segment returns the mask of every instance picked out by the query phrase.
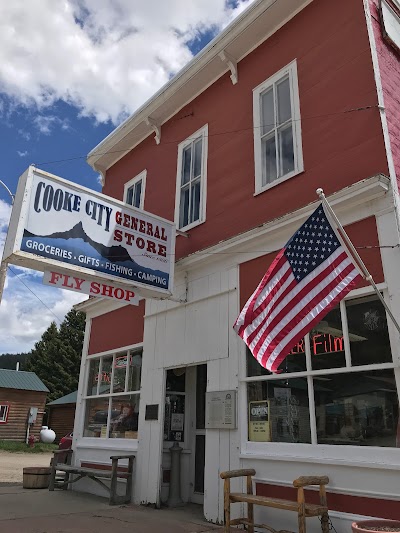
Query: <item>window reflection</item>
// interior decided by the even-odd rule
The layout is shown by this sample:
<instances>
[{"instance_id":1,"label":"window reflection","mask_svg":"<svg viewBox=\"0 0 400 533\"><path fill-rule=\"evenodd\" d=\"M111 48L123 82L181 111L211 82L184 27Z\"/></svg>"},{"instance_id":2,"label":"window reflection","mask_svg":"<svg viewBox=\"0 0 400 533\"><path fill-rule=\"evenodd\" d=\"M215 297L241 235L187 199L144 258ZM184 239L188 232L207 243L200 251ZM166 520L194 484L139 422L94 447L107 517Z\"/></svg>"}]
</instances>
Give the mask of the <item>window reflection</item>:
<instances>
[{"instance_id":1,"label":"window reflection","mask_svg":"<svg viewBox=\"0 0 400 533\"><path fill-rule=\"evenodd\" d=\"M333 444L371 446L396 446L396 437L398 418L398 400L393 370L375 371L314 377L316 416L318 443L325 444Z\"/></svg>"}]
</instances>

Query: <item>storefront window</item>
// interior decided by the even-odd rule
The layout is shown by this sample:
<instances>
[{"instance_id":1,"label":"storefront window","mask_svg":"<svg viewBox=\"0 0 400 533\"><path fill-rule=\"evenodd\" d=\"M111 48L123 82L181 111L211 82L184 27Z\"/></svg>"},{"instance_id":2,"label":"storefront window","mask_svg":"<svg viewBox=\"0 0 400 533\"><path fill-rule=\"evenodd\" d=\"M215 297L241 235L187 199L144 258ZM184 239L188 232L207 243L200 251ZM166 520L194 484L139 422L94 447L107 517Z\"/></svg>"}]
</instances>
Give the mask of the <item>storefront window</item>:
<instances>
[{"instance_id":1,"label":"storefront window","mask_svg":"<svg viewBox=\"0 0 400 533\"><path fill-rule=\"evenodd\" d=\"M86 412L83 436L88 437L111 438L128 438L137 439L140 392L142 353L126 351L120 353L94 358L89 361L88 384L86 404Z\"/></svg>"},{"instance_id":2,"label":"storefront window","mask_svg":"<svg viewBox=\"0 0 400 533\"><path fill-rule=\"evenodd\" d=\"M248 389L249 422L248 429L249 440L261 442L298 442L307 443L311 442L307 378L302 378L292 379L261 381L249 384Z\"/></svg>"},{"instance_id":3,"label":"storefront window","mask_svg":"<svg viewBox=\"0 0 400 533\"><path fill-rule=\"evenodd\" d=\"M392 360L385 309L376 295L344 301L327 315L295 348L278 369L286 378L280 379L263 369L247 350L248 440L258 442L295 442L321 444L372 446L395 446L399 415L398 393L393 369L388 367ZM315 407L315 416L310 417L310 405ZM385 364L386 368L379 369L379 364Z\"/></svg>"},{"instance_id":4,"label":"storefront window","mask_svg":"<svg viewBox=\"0 0 400 533\"><path fill-rule=\"evenodd\" d=\"M345 444L367 446L396 446L396 436L399 411L395 379L393 370L374 371L332 375L324 377L323 386L320 390L315 388L317 378L314 378L315 403L318 443L329 444Z\"/></svg>"},{"instance_id":5,"label":"storefront window","mask_svg":"<svg viewBox=\"0 0 400 533\"><path fill-rule=\"evenodd\" d=\"M180 442L184 441L185 404L186 396L185 391L186 375L184 367L167 371L166 380L166 391L164 425L164 441Z\"/></svg>"}]
</instances>

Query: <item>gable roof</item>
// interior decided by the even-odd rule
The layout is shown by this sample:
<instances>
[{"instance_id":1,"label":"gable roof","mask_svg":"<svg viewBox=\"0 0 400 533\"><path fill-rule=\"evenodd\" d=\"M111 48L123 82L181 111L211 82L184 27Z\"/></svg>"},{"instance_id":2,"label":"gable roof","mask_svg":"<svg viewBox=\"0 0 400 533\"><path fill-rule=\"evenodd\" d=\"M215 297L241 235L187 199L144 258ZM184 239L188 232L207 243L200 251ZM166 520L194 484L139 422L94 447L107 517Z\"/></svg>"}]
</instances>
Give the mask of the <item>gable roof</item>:
<instances>
[{"instance_id":1,"label":"gable roof","mask_svg":"<svg viewBox=\"0 0 400 533\"><path fill-rule=\"evenodd\" d=\"M231 23L167 83L125 121L112 132L88 154L87 161L96 171L103 173L125 155L153 132L153 123L159 128L224 74L230 71L228 59L236 63L240 61L294 17L314 0L296 0L296 2L285 0L256 0ZM240 83L240 67L237 81Z\"/></svg>"},{"instance_id":2,"label":"gable roof","mask_svg":"<svg viewBox=\"0 0 400 533\"><path fill-rule=\"evenodd\" d=\"M48 406L59 405L74 403L76 403L77 399L77 392L79 391L74 391L47 404Z\"/></svg>"},{"instance_id":3,"label":"gable roof","mask_svg":"<svg viewBox=\"0 0 400 533\"><path fill-rule=\"evenodd\" d=\"M40 392L50 392L49 390L35 373L31 372L20 371L4 369L0 369L0 388L4 388L22 390L26 390Z\"/></svg>"}]
</instances>

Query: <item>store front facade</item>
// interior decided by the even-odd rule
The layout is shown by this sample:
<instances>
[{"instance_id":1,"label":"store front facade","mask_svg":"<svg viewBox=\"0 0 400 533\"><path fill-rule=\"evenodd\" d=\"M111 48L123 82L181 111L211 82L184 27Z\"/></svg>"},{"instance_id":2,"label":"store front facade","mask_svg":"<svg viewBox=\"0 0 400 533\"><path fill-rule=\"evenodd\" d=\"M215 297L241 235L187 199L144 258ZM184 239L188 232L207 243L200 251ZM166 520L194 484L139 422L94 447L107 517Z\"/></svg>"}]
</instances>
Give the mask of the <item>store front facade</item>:
<instances>
[{"instance_id":1,"label":"store front facade","mask_svg":"<svg viewBox=\"0 0 400 533\"><path fill-rule=\"evenodd\" d=\"M376 294L368 284L354 290L293 348L281 365L280 374L270 374L257 363L232 328L238 312L275 256L262 251L279 249L314 206L213 248L210 254L194 255L177 264L175 294L187 297L182 302L146 300L145 308L129 308L130 316L123 317L124 307L115 310L115 304L90 301L79 305L87 314L86 354L83 358L74 436L75 461L106 461L114 452L136 454L134 502L161 505L168 501L170 474L170 446L177 442L181 448L181 500L203 505L205 517L214 522L223 521L223 497L219 471L250 467L256 469L256 493L291 497L291 482L300 475L329 475L328 500L334 527L347 527L355 515L397 518L400 495L397 480L400 463L398 433L400 377L398 335ZM392 195L383 177L374 177L333 196L348 231L393 313L398 313L400 285L395 265L399 264L398 247L391 247L398 235ZM235 391L237 406L236 428L232 429L206 429L206 392ZM117 343L136 338L142 312L144 340L120 347ZM282 524L282 514L268 513L269 523ZM101 340L107 338L107 350L99 351ZM287 512L285 527L294 527ZM359 204L360 196L368 201Z\"/></svg>"}]
</instances>

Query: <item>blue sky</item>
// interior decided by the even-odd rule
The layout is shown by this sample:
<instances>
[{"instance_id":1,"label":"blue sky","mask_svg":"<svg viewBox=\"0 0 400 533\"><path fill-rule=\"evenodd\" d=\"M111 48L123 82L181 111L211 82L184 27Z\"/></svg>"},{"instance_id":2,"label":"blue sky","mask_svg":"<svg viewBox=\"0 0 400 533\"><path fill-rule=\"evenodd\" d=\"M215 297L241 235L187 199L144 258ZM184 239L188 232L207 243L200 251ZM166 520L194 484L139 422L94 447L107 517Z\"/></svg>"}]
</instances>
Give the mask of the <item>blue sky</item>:
<instances>
[{"instance_id":1,"label":"blue sky","mask_svg":"<svg viewBox=\"0 0 400 533\"><path fill-rule=\"evenodd\" d=\"M92 189L100 190L98 176L86 162L86 154L176 73L222 29L250 4L252 0L167 0L146 0L66 0L62 3L51 0L14 0L2 6L0 22L0 116L1 162L0 179L15 193L19 177L30 164ZM73 305L83 299L79 294L43 286L41 273L10 266L0 309L0 353L28 352L53 320L58 324ZM2 251L10 214L10 196L0 184L0 256Z\"/></svg>"}]
</instances>

